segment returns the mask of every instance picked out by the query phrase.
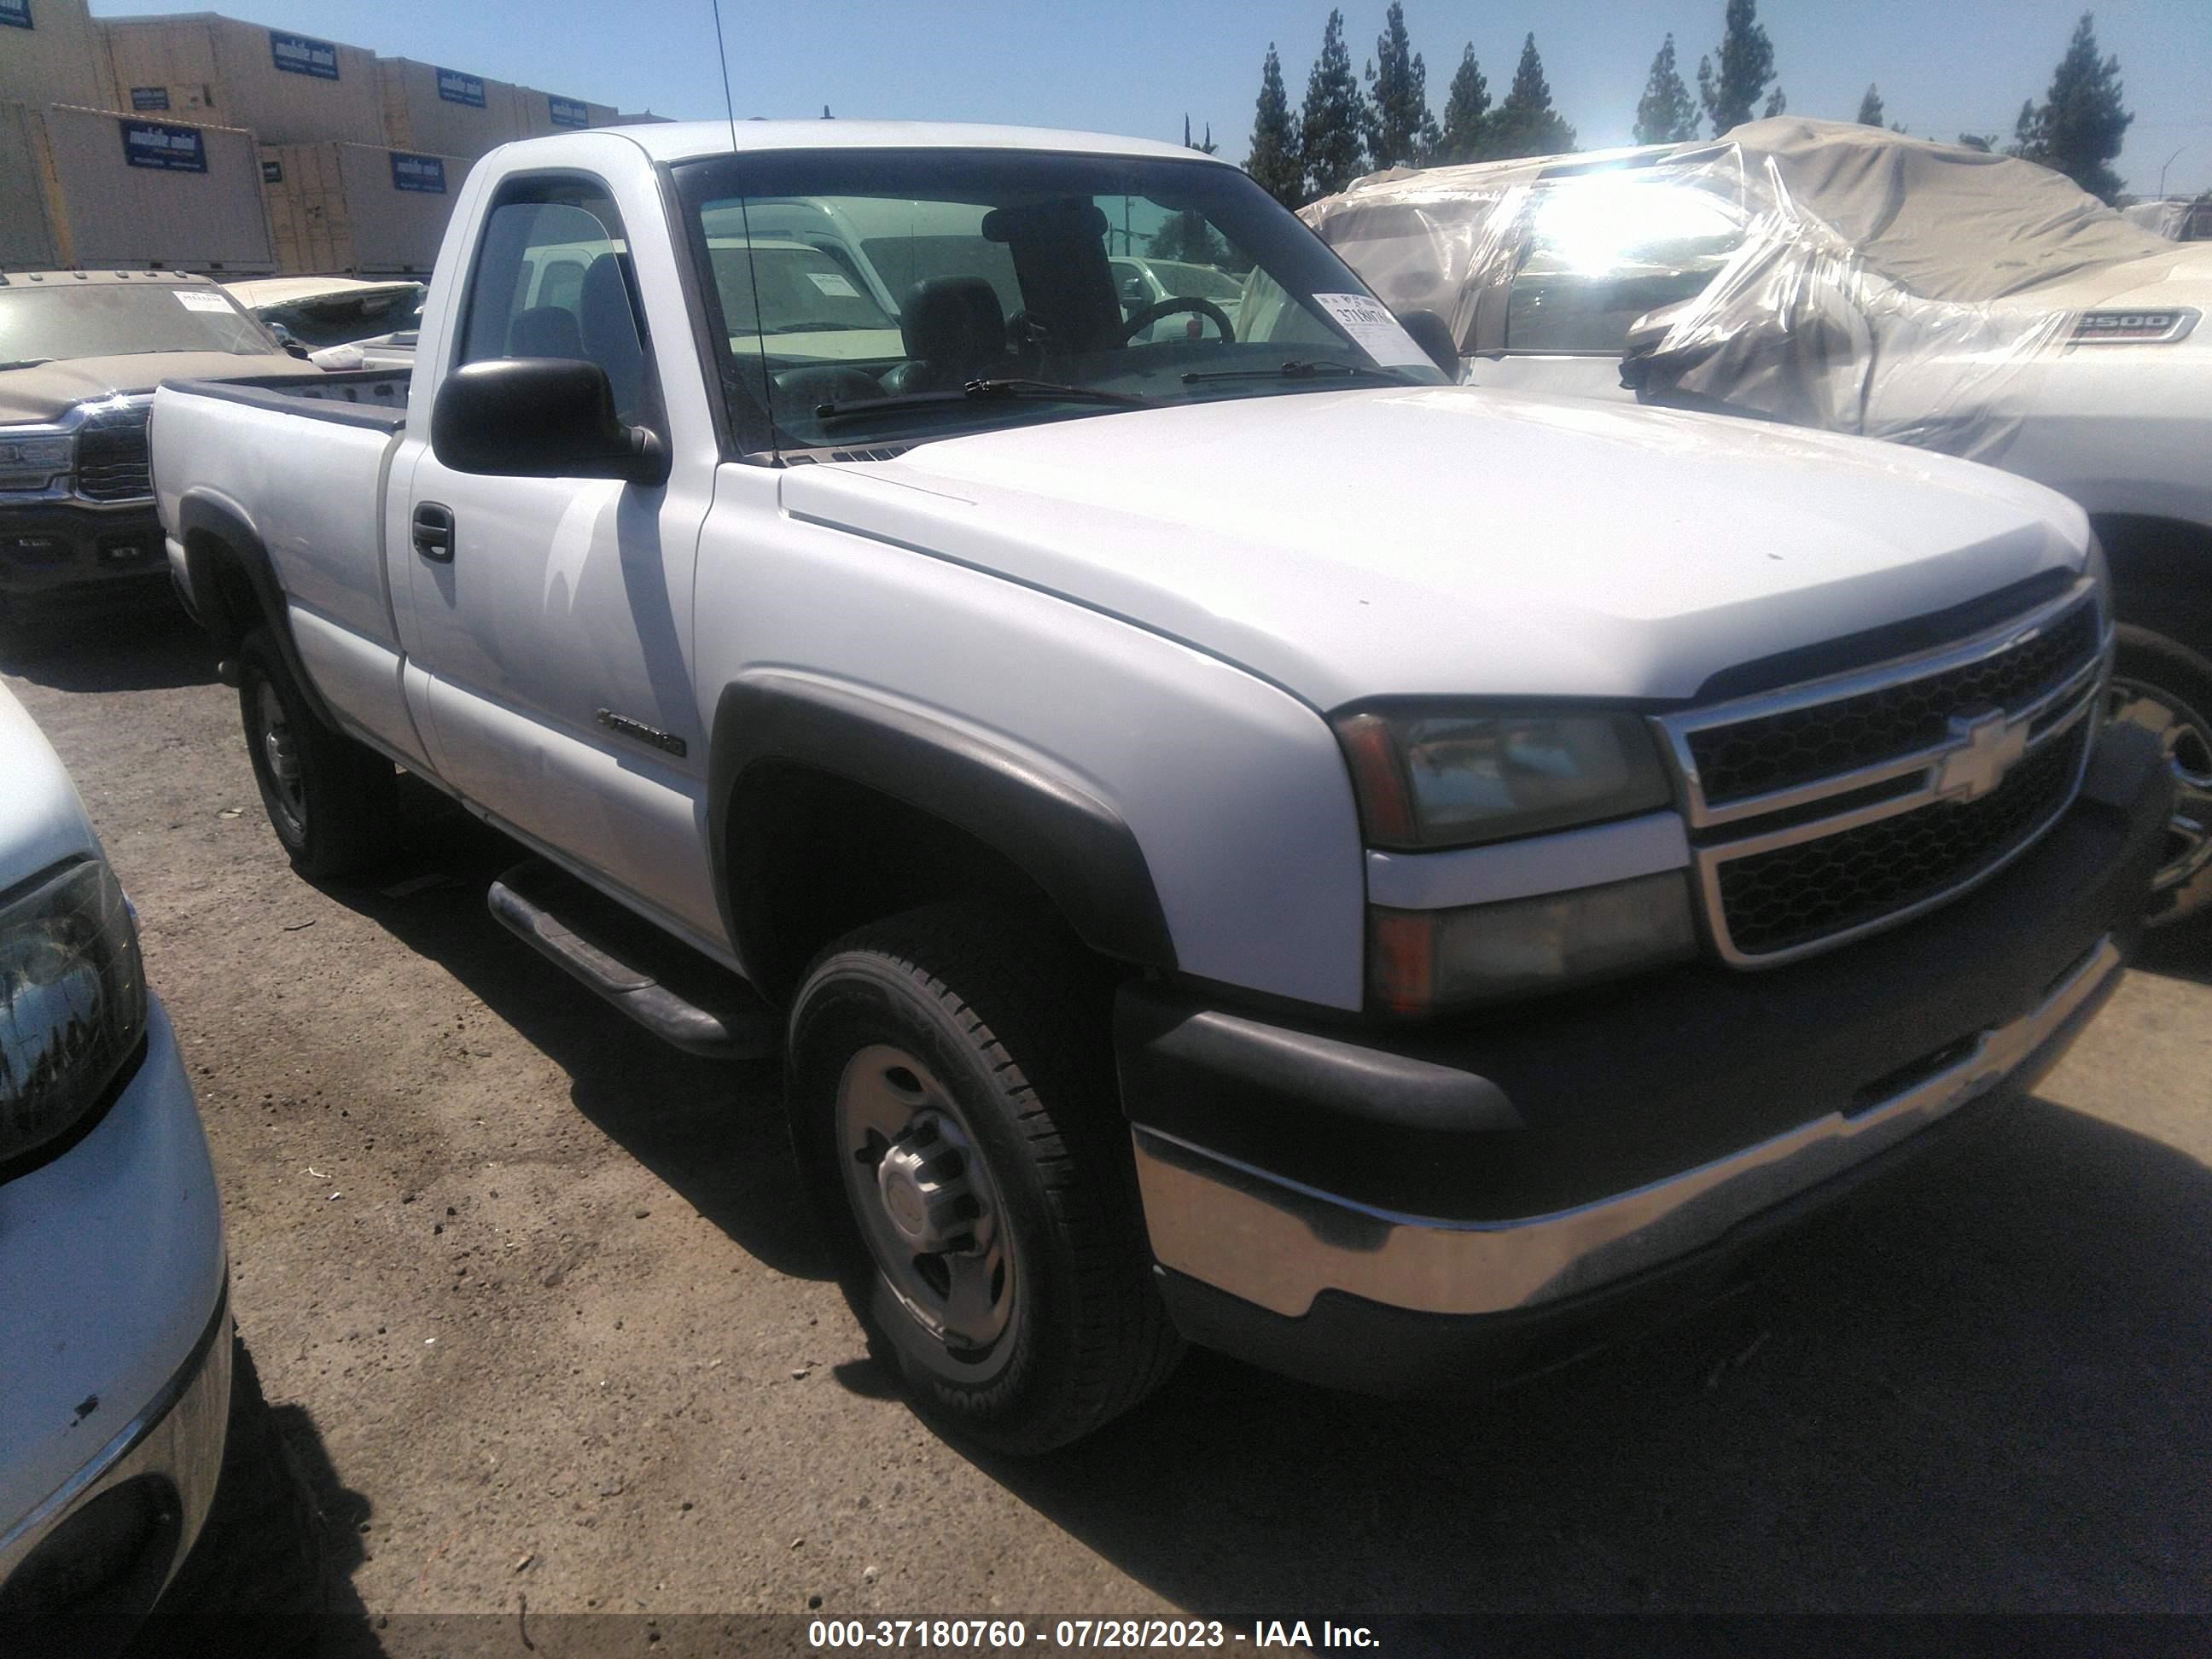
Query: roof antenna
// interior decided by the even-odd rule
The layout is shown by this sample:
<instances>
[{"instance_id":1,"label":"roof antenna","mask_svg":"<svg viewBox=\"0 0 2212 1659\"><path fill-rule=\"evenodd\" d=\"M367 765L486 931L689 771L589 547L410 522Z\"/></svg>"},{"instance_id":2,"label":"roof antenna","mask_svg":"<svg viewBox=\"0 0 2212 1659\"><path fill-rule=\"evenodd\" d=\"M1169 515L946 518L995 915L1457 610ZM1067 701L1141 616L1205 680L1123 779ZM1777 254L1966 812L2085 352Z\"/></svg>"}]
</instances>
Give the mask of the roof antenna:
<instances>
[{"instance_id":1,"label":"roof antenna","mask_svg":"<svg viewBox=\"0 0 2212 1659\"><path fill-rule=\"evenodd\" d=\"M738 197L753 308L752 331L762 367L761 383L764 394L769 387L765 342L760 325L757 279L745 192L740 188ZM738 149L738 123L735 113L719 0L710 0L716 33L718 62L720 69L734 167ZM771 399L763 399L764 413L768 414L772 465L781 467L780 434Z\"/></svg>"}]
</instances>

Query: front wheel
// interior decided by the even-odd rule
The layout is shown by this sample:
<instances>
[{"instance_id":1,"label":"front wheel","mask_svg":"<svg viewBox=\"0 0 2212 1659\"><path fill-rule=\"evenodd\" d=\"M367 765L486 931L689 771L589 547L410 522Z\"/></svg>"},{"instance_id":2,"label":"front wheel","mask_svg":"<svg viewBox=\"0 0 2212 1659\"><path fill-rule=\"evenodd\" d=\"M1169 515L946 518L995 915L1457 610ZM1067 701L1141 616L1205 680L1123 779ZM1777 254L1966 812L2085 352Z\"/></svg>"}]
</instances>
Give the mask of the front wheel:
<instances>
[{"instance_id":1,"label":"front wheel","mask_svg":"<svg viewBox=\"0 0 2212 1659\"><path fill-rule=\"evenodd\" d=\"M2155 877L2148 918L2158 924L2178 920L2212 905L2212 663L2186 647L2146 629L2124 624L2119 628L2117 661L2109 688L2108 714L2112 720L2142 726L2157 736L2173 774L2176 794L2165 858Z\"/></svg>"},{"instance_id":2,"label":"front wheel","mask_svg":"<svg viewBox=\"0 0 2212 1659\"><path fill-rule=\"evenodd\" d=\"M972 907L946 904L910 913L849 934L818 957L795 1000L788 1053L793 1133L819 1212L840 1249L848 1300L922 1404L967 1434L1004 1452L1037 1453L1079 1439L1136 1404L1165 1378L1180 1351L1154 1287L1123 1124L1112 1085L1108 989L1083 957L1046 931Z\"/></svg>"}]
</instances>

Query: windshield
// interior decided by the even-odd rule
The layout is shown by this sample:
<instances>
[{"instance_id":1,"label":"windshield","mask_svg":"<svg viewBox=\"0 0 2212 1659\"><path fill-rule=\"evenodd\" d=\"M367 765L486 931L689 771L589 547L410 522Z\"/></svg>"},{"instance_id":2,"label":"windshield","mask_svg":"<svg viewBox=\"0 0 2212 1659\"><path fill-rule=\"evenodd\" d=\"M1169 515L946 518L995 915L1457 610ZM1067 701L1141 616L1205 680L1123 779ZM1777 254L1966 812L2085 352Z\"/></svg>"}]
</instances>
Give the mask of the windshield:
<instances>
[{"instance_id":1,"label":"windshield","mask_svg":"<svg viewBox=\"0 0 2212 1659\"><path fill-rule=\"evenodd\" d=\"M73 283L64 286L33 288L15 284L0 289L0 363L173 352L215 352L244 356L269 355L276 349L270 338L220 290L210 285Z\"/></svg>"},{"instance_id":2,"label":"windshield","mask_svg":"<svg viewBox=\"0 0 2212 1659\"><path fill-rule=\"evenodd\" d=\"M324 348L419 330L421 309L425 294L423 285L409 283L389 288L349 291L259 307L255 313L264 322L281 324L292 336L312 348Z\"/></svg>"},{"instance_id":3,"label":"windshield","mask_svg":"<svg viewBox=\"0 0 2212 1659\"><path fill-rule=\"evenodd\" d=\"M734 426L765 447L807 448L906 441L982 428L1096 414L1110 408L1304 392L1351 385L1443 384L1445 377L1342 263L1238 170L1207 162L1018 151L778 152L695 163L680 173L696 255L712 276L710 327L728 350L722 368Z\"/></svg>"}]
</instances>

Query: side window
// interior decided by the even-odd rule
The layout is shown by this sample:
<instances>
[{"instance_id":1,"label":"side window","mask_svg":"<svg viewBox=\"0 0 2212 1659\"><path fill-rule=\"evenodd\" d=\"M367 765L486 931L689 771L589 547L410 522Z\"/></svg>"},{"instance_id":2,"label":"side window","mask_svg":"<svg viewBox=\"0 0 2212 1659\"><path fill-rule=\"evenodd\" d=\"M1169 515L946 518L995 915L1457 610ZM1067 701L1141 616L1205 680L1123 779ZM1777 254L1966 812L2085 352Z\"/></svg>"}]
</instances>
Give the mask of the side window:
<instances>
[{"instance_id":1,"label":"side window","mask_svg":"<svg viewBox=\"0 0 2212 1659\"><path fill-rule=\"evenodd\" d=\"M1617 355L1625 349L1629 328L1644 313L1692 297L1702 290L1742 240L1742 230L1728 204L1705 189L1654 179L1621 180L1600 176L1540 186L1528 210L1525 252L1510 289L1504 348L1510 352Z\"/></svg>"},{"instance_id":2,"label":"side window","mask_svg":"<svg viewBox=\"0 0 2212 1659\"><path fill-rule=\"evenodd\" d=\"M582 180L531 180L521 187L522 194L496 203L486 221L477 249L459 363L507 358L556 357L595 362L607 373L618 417L629 423L654 424L657 416L626 239L612 202L598 185Z\"/></svg>"}]
</instances>

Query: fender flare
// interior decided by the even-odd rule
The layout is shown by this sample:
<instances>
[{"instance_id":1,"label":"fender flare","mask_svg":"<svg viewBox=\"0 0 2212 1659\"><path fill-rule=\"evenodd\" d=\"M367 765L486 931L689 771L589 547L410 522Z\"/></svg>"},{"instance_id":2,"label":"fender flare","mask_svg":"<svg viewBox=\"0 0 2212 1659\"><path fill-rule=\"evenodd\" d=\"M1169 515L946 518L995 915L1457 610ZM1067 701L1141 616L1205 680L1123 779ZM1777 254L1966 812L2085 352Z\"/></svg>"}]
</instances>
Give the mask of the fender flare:
<instances>
[{"instance_id":1,"label":"fender flare","mask_svg":"<svg viewBox=\"0 0 2212 1659\"><path fill-rule=\"evenodd\" d=\"M319 720L334 732L339 725L304 666L293 636L287 599L264 544L242 513L229 502L207 495L186 493L179 504L177 518L178 539L184 548L185 568L197 614L227 655L234 652L252 621L229 615L210 576L217 562L234 562L246 578L286 668ZM217 543L224 551L215 551L207 544Z\"/></svg>"},{"instance_id":2,"label":"fender flare","mask_svg":"<svg viewBox=\"0 0 2212 1659\"><path fill-rule=\"evenodd\" d=\"M1152 873L1135 835L1113 808L1081 783L930 712L865 688L790 672L761 671L725 686L714 714L708 772L709 842L714 885L726 927L742 961L769 961L769 878L732 868L732 842L748 830L732 809L748 774L766 763L799 764L877 792L951 825L1006 858L1043 891L1085 945L1109 957L1167 971L1176 966L1174 945Z\"/></svg>"}]
</instances>

